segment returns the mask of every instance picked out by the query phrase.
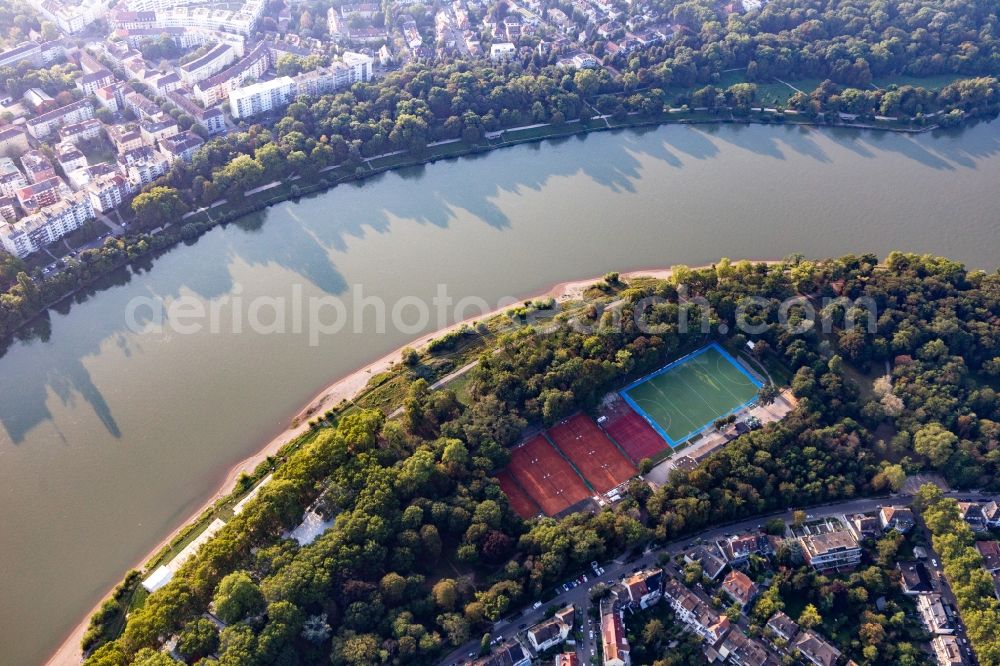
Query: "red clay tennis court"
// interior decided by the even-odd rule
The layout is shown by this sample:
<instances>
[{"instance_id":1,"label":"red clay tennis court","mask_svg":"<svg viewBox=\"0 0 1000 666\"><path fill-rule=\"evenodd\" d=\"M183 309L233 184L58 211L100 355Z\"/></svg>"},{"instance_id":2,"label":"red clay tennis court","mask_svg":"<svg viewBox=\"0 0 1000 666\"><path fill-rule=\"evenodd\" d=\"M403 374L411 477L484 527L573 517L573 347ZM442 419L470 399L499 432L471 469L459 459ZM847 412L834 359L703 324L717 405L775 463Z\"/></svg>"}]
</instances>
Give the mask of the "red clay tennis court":
<instances>
[{"instance_id":1,"label":"red clay tennis court","mask_svg":"<svg viewBox=\"0 0 1000 666\"><path fill-rule=\"evenodd\" d=\"M512 450L510 463L507 468L520 485L538 504L546 515L552 516L589 497L590 493L579 476L542 435L536 435L520 446Z\"/></svg>"},{"instance_id":2,"label":"red clay tennis court","mask_svg":"<svg viewBox=\"0 0 1000 666\"><path fill-rule=\"evenodd\" d=\"M667 448L668 444L652 427L623 400L617 399L602 414L608 418L601 426L607 433L628 455L636 464L645 458L650 458Z\"/></svg>"},{"instance_id":3,"label":"red clay tennis court","mask_svg":"<svg viewBox=\"0 0 1000 666\"><path fill-rule=\"evenodd\" d=\"M633 477L636 472L636 468L605 434L598 427L590 417L580 413L550 428L547 433L560 450L568 457L587 480L597 491L604 493Z\"/></svg>"},{"instance_id":4,"label":"red clay tennis court","mask_svg":"<svg viewBox=\"0 0 1000 666\"><path fill-rule=\"evenodd\" d=\"M512 509L525 520L535 517L542 511L538 505L521 487L507 469L500 471L496 476L500 487L508 498Z\"/></svg>"}]
</instances>

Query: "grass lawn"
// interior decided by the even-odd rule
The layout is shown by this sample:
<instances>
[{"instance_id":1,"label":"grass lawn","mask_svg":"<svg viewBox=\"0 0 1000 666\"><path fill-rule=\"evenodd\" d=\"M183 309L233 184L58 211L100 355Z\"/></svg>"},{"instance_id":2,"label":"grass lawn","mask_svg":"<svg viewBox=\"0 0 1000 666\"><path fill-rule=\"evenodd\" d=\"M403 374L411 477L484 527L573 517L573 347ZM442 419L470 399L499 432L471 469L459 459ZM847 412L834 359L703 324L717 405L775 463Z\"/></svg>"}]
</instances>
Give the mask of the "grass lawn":
<instances>
[{"instance_id":1,"label":"grass lawn","mask_svg":"<svg viewBox=\"0 0 1000 666\"><path fill-rule=\"evenodd\" d=\"M683 360L677 365L669 365L663 370L623 390L623 395L650 420L654 422L671 445L683 442L714 421L754 399L758 387L743 370L727 357L717 345L712 345Z\"/></svg>"}]
</instances>

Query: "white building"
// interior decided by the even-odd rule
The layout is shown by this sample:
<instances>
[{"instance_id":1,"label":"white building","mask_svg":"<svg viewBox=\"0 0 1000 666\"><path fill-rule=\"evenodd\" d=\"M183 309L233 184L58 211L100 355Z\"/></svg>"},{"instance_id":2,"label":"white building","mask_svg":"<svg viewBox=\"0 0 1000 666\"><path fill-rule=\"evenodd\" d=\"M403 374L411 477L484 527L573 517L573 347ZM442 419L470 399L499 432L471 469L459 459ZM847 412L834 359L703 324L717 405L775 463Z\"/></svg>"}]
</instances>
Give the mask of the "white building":
<instances>
[{"instance_id":1,"label":"white building","mask_svg":"<svg viewBox=\"0 0 1000 666\"><path fill-rule=\"evenodd\" d=\"M246 118L288 105L296 97L298 89L295 80L288 76L283 76L269 81L256 83L249 86L232 91L229 98L231 114L236 119Z\"/></svg>"},{"instance_id":2,"label":"white building","mask_svg":"<svg viewBox=\"0 0 1000 666\"><path fill-rule=\"evenodd\" d=\"M270 65L270 54L265 44L260 43L247 56L221 72L199 82L195 85L194 92L200 103L206 108L213 106L225 100L232 91L239 88L249 81L259 79L268 69Z\"/></svg>"},{"instance_id":3,"label":"white building","mask_svg":"<svg viewBox=\"0 0 1000 666\"><path fill-rule=\"evenodd\" d=\"M236 60L237 54L231 46L226 44L219 44L199 58L183 65L179 68L182 80L190 84L194 84L222 71Z\"/></svg>"},{"instance_id":4,"label":"white building","mask_svg":"<svg viewBox=\"0 0 1000 666\"><path fill-rule=\"evenodd\" d=\"M78 228L87 221L94 218L94 210L87 193L79 192L70 195L32 215L26 217L17 222L0 224L0 242L7 251L19 258L23 258Z\"/></svg>"},{"instance_id":5,"label":"white building","mask_svg":"<svg viewBox=\"0 0 1000 666\"><path fill-rule=\"evenodd\" d=\"M237 11L203 6L185 6L184 0L178 1L156 0L130 0L112 12L109 19L113 29L127 29L196 28L241 34L249 36L255 32L258 22L263 14L265 5L264 0L248 0Z\"/></svg>"},{"instance_id":6,"label":"white building","mask_svg":"<svg viewBox=\"0 0 1000 666\"><path fill-rule=\"evenodd\" d=\"M129 183L123 176L117 173L99 176L86 185L86 192L94 209L100 212L106 212L120 206L130 193Z\"/></svg>"},{"instance_id":7,"label":"white building","mask_svg":"<svg viewBox=\"0 0 1000 666\"><path fill-rule=\"evenodd\" d=\"M502 42L491 45L490 56L491 61L496 62L509 59L514 56L516 49L515 44L508 42Z\"/></svg>"},{"instance_id":8,"label":"white building","mask_svg":"<svg viewBox=\"0 0 1000 666\"><path fill-rule=\"evenodd\" d=\"M36 139L45 139L56 130L64 125L80 122L94 117L93 108L88 100L81 100L40 115L27 121L26 126L29 133Z\"/></svg>"}]
</instances>

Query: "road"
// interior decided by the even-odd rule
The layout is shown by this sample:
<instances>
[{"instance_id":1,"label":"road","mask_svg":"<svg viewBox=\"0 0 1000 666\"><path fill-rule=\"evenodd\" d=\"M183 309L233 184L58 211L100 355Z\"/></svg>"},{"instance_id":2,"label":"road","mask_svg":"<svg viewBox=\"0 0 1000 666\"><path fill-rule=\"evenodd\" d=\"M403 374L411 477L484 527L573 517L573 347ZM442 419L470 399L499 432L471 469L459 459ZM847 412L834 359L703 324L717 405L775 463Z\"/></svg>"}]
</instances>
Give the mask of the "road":
<instances>
[{"instance_id":1,"label":"road","mask_svg":"<svg viewBox=\"0 0 1000 666\"><path fill-rule=\"evenodd\" d=\"M725 536L759 528L768 520L778 517L788 523L792 521L794 510L776 512L722 525L649 549L639 558L627 562L623 556L604 564L605 573L597 580L590 570L577 572L576 577L584 572L589 580L543 603L538 609L528 608L519 615L512 615L510 620L501 620L493 624L490 636L495 640L501 636L506 639L543 620L548 607L572 604L584 615L584 642L579 648L585 664L588 662L594 645L589 638L589 630L593 626L596 641L600 639L599 630L595 623L588 626L589 592L598 583L618 582L628 573L658 564L661 555L673 556L700 542L713 542ZM804 508L812 519L872 511L885 504L910 504L915 498L910 494L897 494ZM478 653L479 640L473 640L452 651L438 663L450 665L468 660L470 653ZM953 606L954 600L949 588L942 580L940 567L933 567L935 584ZM981 495L965 492L946 492L947 497L962 498ZM955 634L961 639L965 637L963 628ZM937 554L931 556L940 564ZM1000 500L999 496L990 499Z\"/></svg>"}]
</instances>

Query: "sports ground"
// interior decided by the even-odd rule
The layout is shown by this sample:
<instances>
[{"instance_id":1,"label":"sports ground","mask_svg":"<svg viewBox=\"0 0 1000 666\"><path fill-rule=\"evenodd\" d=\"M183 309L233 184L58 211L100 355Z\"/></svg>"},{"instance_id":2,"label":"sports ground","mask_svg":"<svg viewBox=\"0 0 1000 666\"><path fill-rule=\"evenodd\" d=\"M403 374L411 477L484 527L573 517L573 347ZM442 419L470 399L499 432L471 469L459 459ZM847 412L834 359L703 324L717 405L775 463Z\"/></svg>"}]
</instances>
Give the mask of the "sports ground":
<instances>
[{"instance_id":1,"label":"sports ground","mask_svg":"<svg viewBox=\"0 0 1000 666\"><path fill-rule=\"evenodd\" d=\"M623 398L640 415L674 448L707 428L716 420L740 409L753 402L762 383L748 372L716 343L712 343L633 383L621 391Z\"/></svg>"},{"instance_id":2,"label":"sports ground","mask_svg":"<svg viewBox=\"0 0 1000 666\"><path fill-rule=\"evenodd\" d=\"M587 415L579 413L526 440L511 451L510 464L496 476L514 511L526 519L542 514L553 516L579 508L578 504L597 494L605 494L634 477L639 460L653 457L668 446L676 447L707 428L716 420L741 409L754 401L761 383L717 344L712 343L631 384L620 392L621 399L614 397L606 401L600 427Z\"/></svg>"},{"instance_id":3,"label":"sports ground","mask_svg":"<svg viewBox=\"0 0 1000 666\"><path fill-rule=\"evenodd\" d=\"M540 507L545 514L551 516L561 513L575 504L592 496L582 479L570 465L555 449L543 435L539 434L512 450L511 459L507 469L520 486ZM512 502L512 507L518 511L518 506ZM527 508L522 501L522 507Z\"/></svg>"},{"instance_id":4,"label":"sports ground","mask_svg":"<svg viewBox=\"0 0 1000 666\"><path fill-rule=\"evenodd\" d=\"M626 457L597 426L591 418L583 414L578 414L559 423L548 430L547 435L572 462L594 489L601 493L606 493L636 474L636 469Z\"/></svg>"}]
</instances>

